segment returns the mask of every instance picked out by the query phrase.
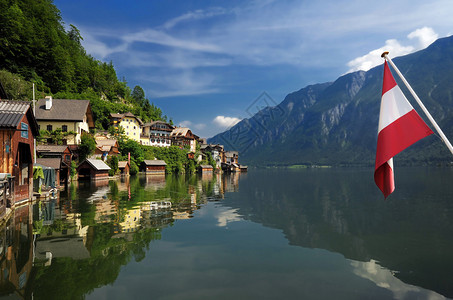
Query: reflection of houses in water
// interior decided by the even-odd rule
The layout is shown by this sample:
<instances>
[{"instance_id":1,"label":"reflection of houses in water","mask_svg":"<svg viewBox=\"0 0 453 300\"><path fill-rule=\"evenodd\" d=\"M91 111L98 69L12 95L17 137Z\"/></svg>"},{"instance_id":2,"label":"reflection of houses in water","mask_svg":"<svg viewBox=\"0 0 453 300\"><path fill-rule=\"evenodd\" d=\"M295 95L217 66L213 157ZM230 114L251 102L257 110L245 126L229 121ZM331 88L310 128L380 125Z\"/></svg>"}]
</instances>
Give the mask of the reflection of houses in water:
<instances>
[{"instance_id":1,"label":"reflection of houses in water","mask_svg":"<svg viewBox=\"0 0 453 300\"><path fill-rule=\"evenodd\" d=\"M34 215L34 233L36 234L35 253L35 263L43 263L47 266L51 264L53 258L60 257L69 257L73 259L82 259L90 257L88 249L86 247L88 226L82 227L80 213L71 213L63 214L59 208L56 208L55 201L37 203L33 205Z\"/></svg>"},{"instance_id":2,"label":"reflection of houses in water","mask_svg":"<svg viewBox=\"0 0 453 300\"><path fill-rule=\"evenodd\" d=\"M119 226L120 231L123 233L131 232L135 232L140 226L140 211L142 211L138 208L135 209L127 210L124 217L124 221L123 221L118 224Z\"/></svg>"},{"instance_id":3,"label":"reflection of houses in water","mask_svg":"<svg viewBox=\"0 0 453 300\"><path fill-rule=\"evenodd\" d=\"M199 192L201 197L201 203L205 203L206 201L211 200L217 201L224 198L224 188L222 184L222 180L224 175L218 174L211 174L207 176L202 175L200 180L198 181L197 186Z\"/></svg>"},{"instance_id":4,"label":"reflection of houses in water","mask_svg":"<svg viewBox=\"0 0 453 300\"><path fill-rule=\"evenodd\" d=\"M130 191L130 176L120 176L115 182L117 185L119 191Z\"/></svg>"},{"instance_id":5,"label":"reflection of houses in water","mask_svg":"<svg viewBox=\"0 0 453 300\"><path fill-rule=\"evenodd\" d=\"M101 200L103 199L107 199L107 195L109 191L110 191L109 186L103 186L99 188L98 188L91 196L86 199L87 202L92 203L95 201Z\"/></svg>"},{"instance_id":6,"label":"reflection of houses in water","mask_svg":"<svg viewBox=\"0 0 453 300\"><path fill-rule=\"evenodd\" d=\"M117 211L116 206L110 199L103 199L95 202L94 204L96 208L95 216L94 218L97 224L98 223L108 223L112 222L112 216L114 216L115 215Z\"/></svg>"},{"instance_id":7,"label":"reflection of houses in water","mask_svg":"<svg viewBox=\"0 0 453 300\"><path fill-rule=\"evenodd\" d=\"M30 275L33 266L32 225L30 214L30 207L28 205L16 208L7 220L3 220L4 222L0 229L0 293L4 296L14 296L18 298L26 298L25 291L26 285Z\"/></svg>"},{"instance_id":8,"label":"reflection of houses in water","mask_svg":"<svg viewBox=\"0 0 453 300\"><path fill-rule=\"evenodd\" d=\"M191 212L187 211L183 211L181 212L173 212L173 219L178 220L189 219L193 217L193 214Z\"/></svg>"},{"instance_id":9,"label":"reflection of houses in water","mask_svg":"<svg viewBox=\"0 0 453 300\"><path fill-rule=\"evenodd\" d=\"M237 192L239 188L239 181L241 174L242 173L225 173L223 177L223 190L226 192Z\"/></svg>"},{"instance_id":10,"label":"reflection of houses in water","mask_svg":"<svg viewBox=\"0 0 453 300\"><path fill-rule=\"evenodd\" d=\"M222 182L222 176L219 174L218 174L215 179L216 179L213 191L214 193L214 195L219 196L223 199L224 197L224 192Z\"/></svg>"},{"instance_id":11,"label":"reflection of houses in water","mask_svg":"<svg viewBox=\"0 0 453 300\"><path fill-rule=\"evenodd\" d=\"M145 180L145 188L147 188L152 187L154 191L155 190L161 189L165 188L166 182L166 178L164 174L158 175L159 174L151 175L153 174L148 174L144 176Z\"/></svg>"},{"instance_id":12,"label":"reflection of houses in water","mask_svg":"<svg viewBox=\"0 0 453 300\"><path fill-rule=\"evenodd\" d=\"M197 202L197 190L195 186L191 185L189 185L188 188L188 193L190 194L191 206L194 208L196 208Z\"/></svg>"},{"instance_id":13,"label":"reflection of houses in water","mask_svg":"<svg viewBox=\"0 0 453 300\"><path fill-rule=\"evenodd\" d=\"M149 210L145 211L141 211L141 226L145 228L155 228L162 229L166 227L174 222L173 218L173 214L171 210Z\"/></svg>"}]
</instances>

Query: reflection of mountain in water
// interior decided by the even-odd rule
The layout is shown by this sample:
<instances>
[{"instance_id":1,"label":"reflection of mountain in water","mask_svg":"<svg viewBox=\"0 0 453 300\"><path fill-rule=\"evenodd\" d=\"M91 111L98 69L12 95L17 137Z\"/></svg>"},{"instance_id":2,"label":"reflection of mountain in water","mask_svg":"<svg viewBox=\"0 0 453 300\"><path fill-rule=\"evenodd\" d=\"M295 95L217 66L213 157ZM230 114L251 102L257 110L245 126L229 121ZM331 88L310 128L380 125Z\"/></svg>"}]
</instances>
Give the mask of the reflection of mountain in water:
<instances>
[{"instance_id":1,"label":"reflection of mountain in water","mask_svg":"<svg viewBox=\"0 0 453 300\"><path fill-rule=\"evenodd\" d=\"M346 258L367 262L375 259L380 265L397 272L396 276L406 282L433 290L448 296L453 296L453 287L450 282L453 277L453 209L453 189L445 188L444 184L452 180L453 174L452 170L428 170L420 169L398 170L397 192L385 202L380 196L372 180L372 170L308 170L292 171L284 170L255 172L240 182L241 194L232 194L226 205L238 208L239 214L255 222L283 230L290 244L311 248L320 248L343 254Z\"/></svg>"}]
</instances>

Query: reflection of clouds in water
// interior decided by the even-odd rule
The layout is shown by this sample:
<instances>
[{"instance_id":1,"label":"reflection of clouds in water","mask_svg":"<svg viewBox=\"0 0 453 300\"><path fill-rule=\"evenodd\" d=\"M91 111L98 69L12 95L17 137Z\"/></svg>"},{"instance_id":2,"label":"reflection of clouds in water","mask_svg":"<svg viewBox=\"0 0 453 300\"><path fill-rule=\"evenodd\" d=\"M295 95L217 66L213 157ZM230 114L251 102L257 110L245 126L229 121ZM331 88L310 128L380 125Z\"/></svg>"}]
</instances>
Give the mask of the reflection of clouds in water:
<instances>
[{"instance_id":1,"label":"reflection of clouds in water","mask_svg":"<svg viewBox=\"0 0 453 300\"><path fill-rule=\"evenodd\" d=\"M413 296L417 295L418 299L420 295L424 295L423 299L437 300L438 299L446 299L445 297L435 292L411 285L407 284L395 277L393 272L380 266L375 260L371 260L368 262L351 261L351 264L354 269L353 271L356 275L374 282L378 286L390 290L393 294L395 299L411 299L411 295Z\"/></svg>"},{"instance_id":2,"label":"reflection of clouds in water","mask_svg":"<svg viewBox=\"0 0 453 300\"><path fill-rule=\"evenodd\" d=\"M228 209L230 210L223 211L218 214L217 218L218 222L217 226L221 227L225 227L229 224L228 223L240 221L241 220L241 216L240 215L236 213L238 209Z\"/></svg>"}]
</instances>

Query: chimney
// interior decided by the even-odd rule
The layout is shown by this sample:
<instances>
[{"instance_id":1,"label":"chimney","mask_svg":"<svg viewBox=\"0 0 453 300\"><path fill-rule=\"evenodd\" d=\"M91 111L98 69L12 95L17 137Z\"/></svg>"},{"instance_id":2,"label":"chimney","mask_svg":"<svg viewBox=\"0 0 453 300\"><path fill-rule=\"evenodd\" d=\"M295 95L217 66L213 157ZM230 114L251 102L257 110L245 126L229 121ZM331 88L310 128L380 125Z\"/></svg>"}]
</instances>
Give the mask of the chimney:
<instances>
[{"instance_id":1,"label":"chimney","mask_svg":"<svg viewBox=\"0 0 453 300\"><path fill-rule=\"evenodd\" d=\"M45 108L46 110L50 110L52 106L52 96L46 96L45 99Z\"/></svg>"}]
</instances>

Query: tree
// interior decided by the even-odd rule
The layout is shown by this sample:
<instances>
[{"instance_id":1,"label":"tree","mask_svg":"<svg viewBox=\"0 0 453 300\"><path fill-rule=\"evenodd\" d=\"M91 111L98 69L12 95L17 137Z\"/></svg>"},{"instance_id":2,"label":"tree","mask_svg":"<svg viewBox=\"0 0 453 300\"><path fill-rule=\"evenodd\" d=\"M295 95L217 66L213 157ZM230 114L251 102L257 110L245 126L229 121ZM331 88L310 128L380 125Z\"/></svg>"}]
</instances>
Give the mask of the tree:
<instances>
[{"instance_id":1,"label":"tree","mask_svg":"<svg viewBox=\"0 0 453 300\"><path fill-rule=\"evenodd\" d=\"M136 163L132 160L131 159L130 169L129 171L130 175L135 175L139 172L139 168Z\"/></svg>"},{"instance_id":2,"label":"tree","mask_svg":"<svg viewBox=\"0 0 453 300\"><path fill-rule=\"evenodd\" d=\"M144 151L142 146L137 142L133 140L127 139L124 141L120 140L118 141L119 145L119 150L122 155L127 157L128 153L130 153L131 159L131 163L133 160L136 164L140 164L144 159Z\"/></svg>"},{"instance_id":3,"label":"tree","mask_svg":"<svg viewBox=\"0 0 453 300\"><path fill-rule=\"evenodd\" d=\"M96 148L96 144L95 140L93 136L89 134L83 134L81 138L81 143L79 146L79 160L82 161L84 160L92 154L93 154Z\"/></svg>"},{"instance_id":4,"label":"tree","mask_svg":"<svg viewBox=\"0 0 453 300\"><path fill-rule=\"evenodd\" d=\"M135 86L131 94L131 98L141 107L143 107L147 101L145 98L145 93L143 89L139 86L137 86L139 85Z\"/></svg>"},{"instance_id":5,"label":"tree","mask_svg":"<svg viewBox=\"0 0 453 300\"><path fill-rule=\"evenodd\" d=\"M77 173L77 165L75 161L73 161L75 160L71 161L70 172L70 176L72 180L76 175Z\"/></svg>"},{"instance_id":6,"label":"tree","mask_svg":"<svg viewBox=\"0 0 453 300\"><path fill-rule=\"evenodd\" d=\"M118 162L118 157L114 155L113 156L109 156L107 160L107 163L111 169L109 172L109 174L111 170L112 175L111 173L112 176L116 174L117 173L119 169Z\"/></svg>"}]
</instances>

